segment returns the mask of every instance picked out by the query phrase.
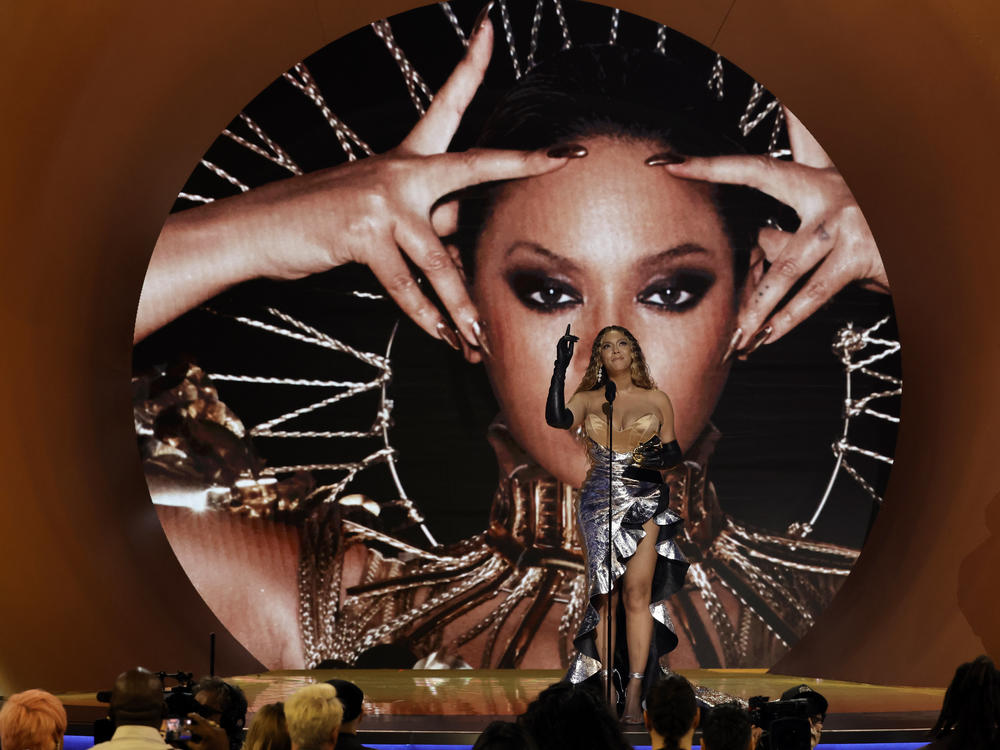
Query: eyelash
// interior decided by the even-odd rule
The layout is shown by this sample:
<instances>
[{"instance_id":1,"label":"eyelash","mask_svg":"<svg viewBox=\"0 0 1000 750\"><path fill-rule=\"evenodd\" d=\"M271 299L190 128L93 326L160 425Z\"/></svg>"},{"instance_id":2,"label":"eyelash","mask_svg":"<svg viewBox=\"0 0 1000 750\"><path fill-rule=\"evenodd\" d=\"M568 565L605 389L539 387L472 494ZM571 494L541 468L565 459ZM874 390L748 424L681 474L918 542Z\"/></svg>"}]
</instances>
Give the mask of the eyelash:
<instances>
[{"instance_id":1,"label":"eyelash","mask_svg":"<svg viewBox=\"0 0 1000 750\"><path fill-rule=\"evenodd\" d=\"M641 304L652 306L670 312L682 313L696 306L715 282L714 276L703 272L680 271L647 287L637 295L637 301ZM550 277L543 273L520 271L509 274L507 279L509 286L522 304L529 308L545 313L559 311L582 303L582 296L570 285Z\"/></svg>"},{"instance_id":2,"label":"eyelash","mask_svg":"<svg viewBox=\"0 0 1000 750\"><path fill-rule=\"evenodd\" d=\"M521 271L510 274L507 280L512 290L522 304L529 308L543 312L555 312L582 303L582 297L574 288L567 284L542 274Z\"/></svg>"},{"instance_id":3,"label":"eyelash","mask_svg":"<svg viewBox=\"0 0 1000 750\"><path fill-rule=\"evenodd\" d=\"M653 306L671 312L684 312L696 306L701 300L715 281L714 276L700 272L680 271L667 278L651 285L637 295L637 301L641 304Z\"/></svg>"}]
</instances>

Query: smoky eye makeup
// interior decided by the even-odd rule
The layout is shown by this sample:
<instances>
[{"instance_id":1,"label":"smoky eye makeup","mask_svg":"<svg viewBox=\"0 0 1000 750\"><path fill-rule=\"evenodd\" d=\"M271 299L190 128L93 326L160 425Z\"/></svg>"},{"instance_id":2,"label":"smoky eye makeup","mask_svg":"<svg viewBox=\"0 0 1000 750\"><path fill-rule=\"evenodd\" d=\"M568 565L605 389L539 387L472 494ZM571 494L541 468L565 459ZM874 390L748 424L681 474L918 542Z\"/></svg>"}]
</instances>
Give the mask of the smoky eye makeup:
<instances>
[{"instance_id":1,"label":"smoky eye makeup","mask_svg":"<svg viewBox=\"0 0 1000 750\"><path fill-rule=\"evenodd\" d=\"M541 271L532 269L513 269L506 273L505 278L508 285L518 300L527 308L541 312L554 312L581 304L584 298L574 287L565 281L553 277Z\"/></svg>"},{"instance_id":2,"label":"smoky eye makeup","mask_svg":"<svg viewBox=\"0 0 1000 750\"><path fill-rule=\"evenodd\" d=\"M679 269L665 277L655 280L638 293L636 298L639 303L668 312L681 313L696 307L715 282L715 275L707 270Z\"/></svg>"}]
</instances>

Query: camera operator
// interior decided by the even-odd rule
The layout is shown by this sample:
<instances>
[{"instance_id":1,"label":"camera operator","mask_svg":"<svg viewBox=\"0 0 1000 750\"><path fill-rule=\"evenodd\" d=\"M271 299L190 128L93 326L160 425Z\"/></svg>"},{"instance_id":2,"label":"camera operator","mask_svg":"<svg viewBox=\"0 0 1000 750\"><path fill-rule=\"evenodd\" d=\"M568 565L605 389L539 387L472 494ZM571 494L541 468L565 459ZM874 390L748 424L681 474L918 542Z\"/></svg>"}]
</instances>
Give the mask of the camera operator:
<instances>
[{"instance_id":1,"label":"camera operator","mask_svg":"<svg viewBox=\"0 0 1000 750\"><path fill-rule=\"evenodd\" d=\"M809 713L808 717L810 726L811 748L815 748L819 742L828 707L828 701L820 694L805 684L801 684L785 691L781 696L781 700L805 699L809 706Z\"/></svg>"},{"instance_id":2,"label":"camera operator","mask_svg":"<svg viewBox=\"0 0 1000 750\"><path fill-rule=\"evenodd\" d=\"M758 750L811 750L818 745L828 706L827 699L804 683L784 691L778 701L770 701L764 696L750 698L750 715L753 725L762 730L757 746Z\"/></svg>"},{"instance_id":3,"label":"camera operator","mask_svg":"<svg viewBox=\"0 0 1000 750\"><path fill-rule=\"evenodd\" d=\"M162 683L158 676L142 668L135 668L122 673L118 676L111 694L109 716L116 728L111 739L93 746L99 750L174 750L163 739L160 733L161 724L167 712Z\"/></svg>"},{"instance_id":4,"label":"camera operator","mask_svg":"<svg viewBox=\"0 0 1000 750\"><path fill-rule=\"evenodd\" d=\"M193 688L194 699L205 708L198 712L207 719L216 722L226 733L230 750L239 750L243 745L245 721L248 705L245 695L240 688L217 677L203 677Z\"/></svg>"}]
</instances>

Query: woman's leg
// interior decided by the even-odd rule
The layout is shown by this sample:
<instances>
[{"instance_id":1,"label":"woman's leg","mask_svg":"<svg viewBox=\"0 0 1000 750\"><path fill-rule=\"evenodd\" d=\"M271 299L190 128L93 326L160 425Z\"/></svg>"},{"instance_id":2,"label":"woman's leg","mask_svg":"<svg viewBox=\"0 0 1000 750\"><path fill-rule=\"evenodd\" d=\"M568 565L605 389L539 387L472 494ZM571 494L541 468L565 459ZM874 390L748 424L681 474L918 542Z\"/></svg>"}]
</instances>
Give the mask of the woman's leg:
<instances>
[{"instance_id":1,"label":"woman's leg","mask_svg":"<svg viewBox=\"0 0 1000 750\"><path fill-rule=\"evenodd\" d=\"M658 531L655 521L651 519L643 527L646 534L633 557L627 562L623 589L630 674L645 674L653 630L653 619L649 609L654 571L657 555L655 547ZM642 721L641 696L642 677L634 678L630 676L626 693L626 703L623 721Z\"/></svg>"}]
</instances>

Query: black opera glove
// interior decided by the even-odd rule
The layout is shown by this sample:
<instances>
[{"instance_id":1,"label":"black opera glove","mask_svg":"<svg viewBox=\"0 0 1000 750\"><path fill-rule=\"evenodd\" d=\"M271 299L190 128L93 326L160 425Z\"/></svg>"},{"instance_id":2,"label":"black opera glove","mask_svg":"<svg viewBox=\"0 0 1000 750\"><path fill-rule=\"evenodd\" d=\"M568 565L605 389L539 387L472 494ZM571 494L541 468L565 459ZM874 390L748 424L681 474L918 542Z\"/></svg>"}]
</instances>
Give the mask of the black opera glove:
<instances>
[{"instance_id":1,"label":"black opera glove","mask_svg":"<svg viewBox=\"0 0 1000 750\"><path fill-rule=\"evenodd\" d=\"M568 429L572 426L574 419L572 411L566 407L564 394L566 370L572 358L574 345L578 338L570 333L570 326L568 325L565 333L558 341L553 373L547 398L545 415L547 423L554 428Z\"/></svg>"},{"instance_id":2,"label":"black opera glove","mask_svg":"<svg viewBox=\"0 0 1000 750\"><path fill-rule=\"evenodd\" d=\"M683 457L679 445L675 439L664 445L657 435L640 444L632 450L633 464L626 467L623 473L624 477L639 479L646 479L650 470L667 470L675 468L682 463Z\"/></svg>"}]
</instances>

